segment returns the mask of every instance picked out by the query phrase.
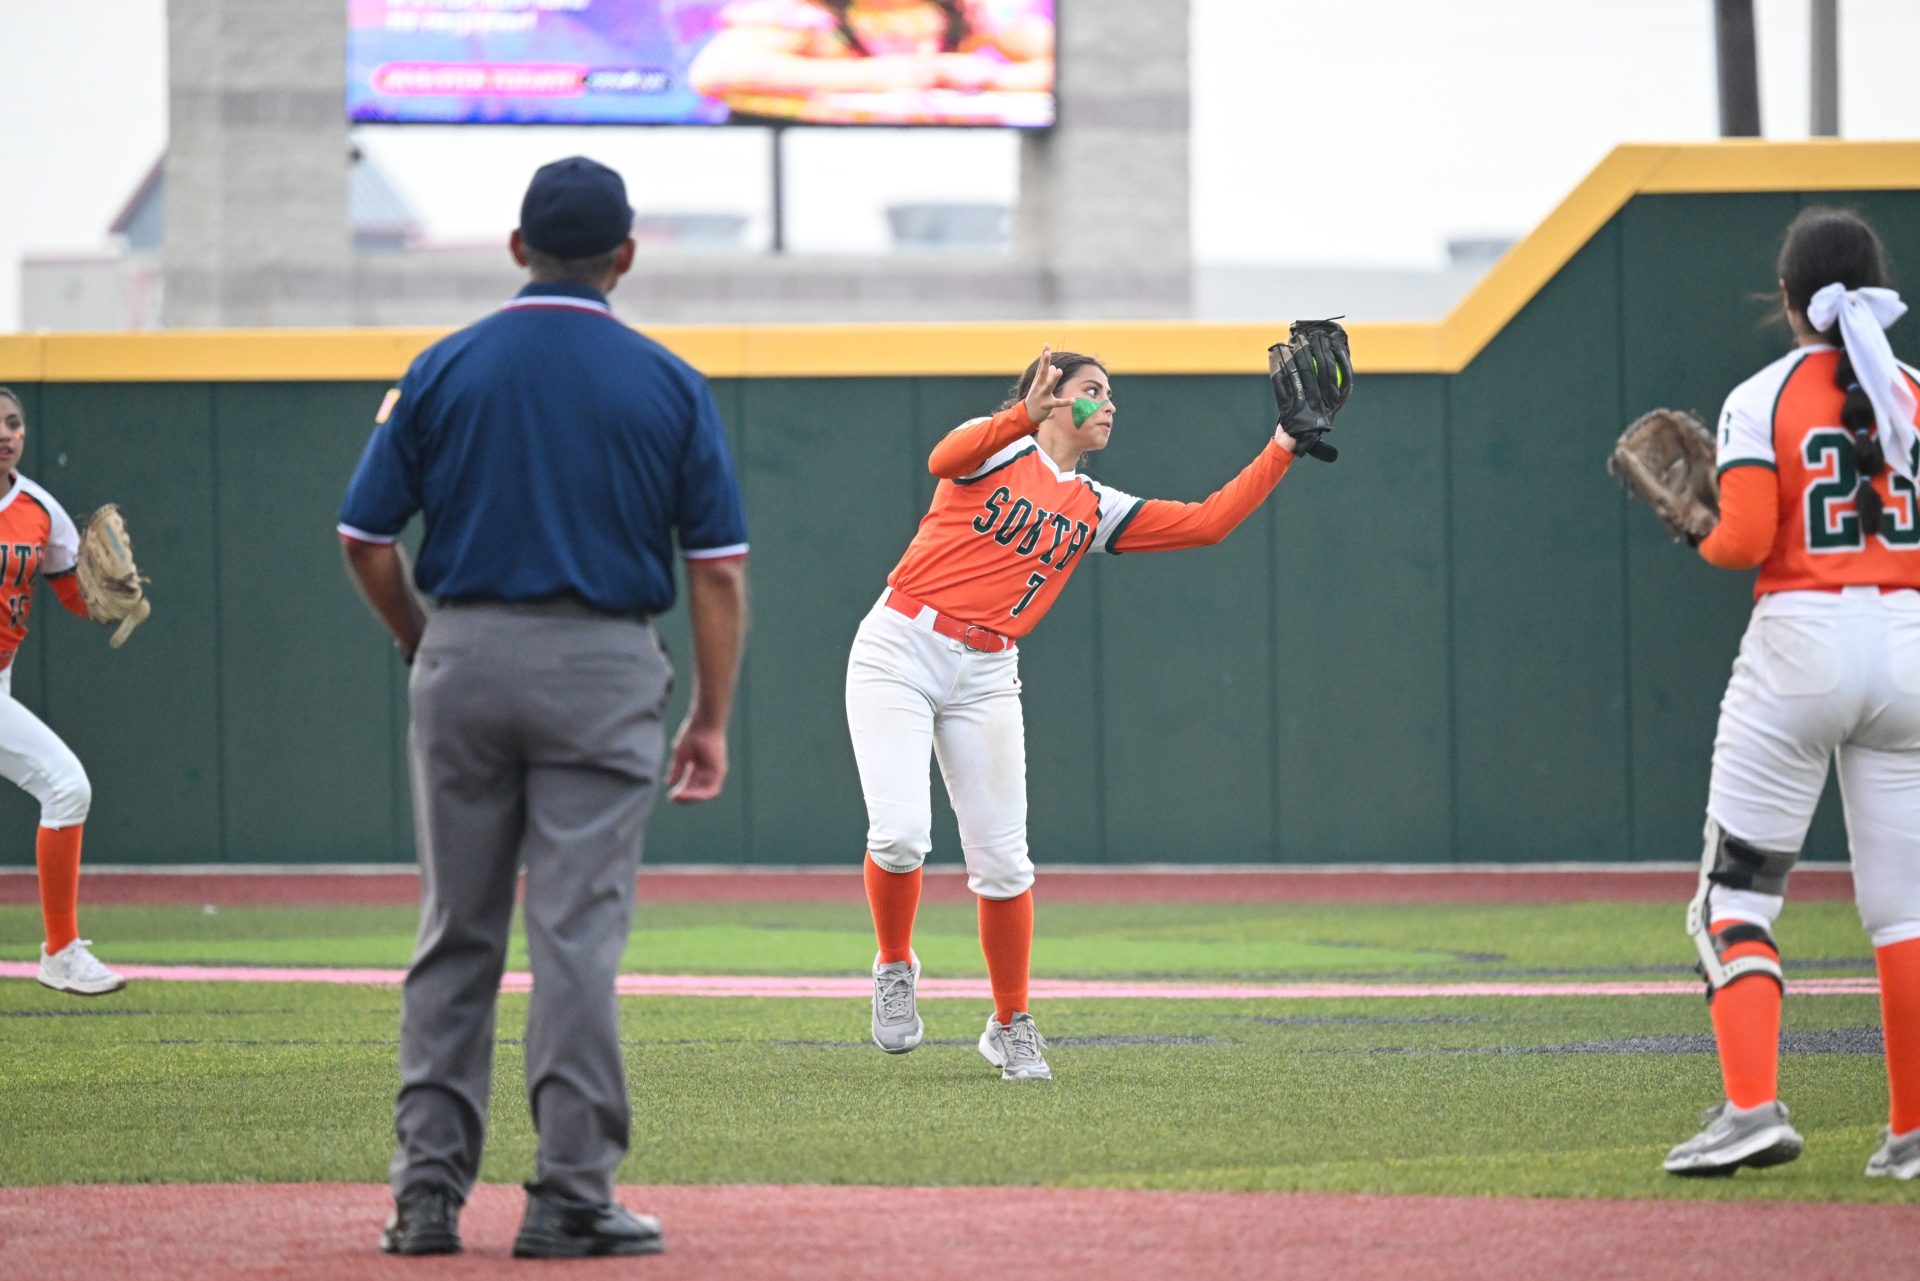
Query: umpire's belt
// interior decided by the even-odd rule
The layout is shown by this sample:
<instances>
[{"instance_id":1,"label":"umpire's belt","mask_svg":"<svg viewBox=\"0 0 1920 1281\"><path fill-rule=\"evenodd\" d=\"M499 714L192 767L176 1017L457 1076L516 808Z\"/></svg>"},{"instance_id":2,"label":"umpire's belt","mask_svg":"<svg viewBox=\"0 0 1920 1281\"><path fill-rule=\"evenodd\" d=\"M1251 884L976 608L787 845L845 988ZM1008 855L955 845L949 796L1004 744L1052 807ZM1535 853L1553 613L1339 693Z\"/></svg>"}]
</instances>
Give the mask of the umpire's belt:
<instances>
[{"instance_id":1,"label":"umpire's belt","mask_svg":"<svg viewBox=\"0 0 1920 1281\"><path fill-rule=\"evenodd\" d=\"M940 613L889 586L884 601L890 609L917 621L924 617L935 633L957 641L970 649L985 653L1000 653L1014 648L1016 642L1009 637L982 626L965 622Z\"/></svg>"},{"instance_id":2,"label":"umpire's belt","mask_svg":"<svg viewBox=\"0 0 1920 1281\"><path fill-rule=\"evenodd\" d=\"M500 600L484 598L436 598L435 605L442 609L478 608L516 614L593 619L613 619L649 625L652 616L644 611L622 612L602 609L575 593L564 594L530 600Z\"/></svg>"}]
</instances>

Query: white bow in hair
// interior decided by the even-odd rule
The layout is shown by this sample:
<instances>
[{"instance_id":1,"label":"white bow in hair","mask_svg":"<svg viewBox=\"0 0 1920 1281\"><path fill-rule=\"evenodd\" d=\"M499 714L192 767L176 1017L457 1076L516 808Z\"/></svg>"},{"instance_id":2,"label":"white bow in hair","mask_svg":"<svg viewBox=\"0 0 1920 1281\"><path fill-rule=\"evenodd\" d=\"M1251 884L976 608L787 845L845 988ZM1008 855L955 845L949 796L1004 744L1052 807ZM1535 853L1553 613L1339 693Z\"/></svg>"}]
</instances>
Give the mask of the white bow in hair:
<instances>
[{"instance_id":1,"label":"white bow in hair","mask_svg":"<svg viewBox=\"0 0 1920 1281\"><path fill-rule=\"evenodd\" d=\"M1915 422L1920 406L1887 341L1884 331L1908 311L1896 291L1872 286L1848 291L1838 281L1821 288L1811 297L1806 315L1813 328L1824 333L1838 320L1842 342L1851 361L1856 379L1874 408L1882 449L1889 465L1902 476L1915 480L1916 455L1920 455L1920 432Z\"/></svg>"},{"instance_id":2,"label":"white bow in hair","mask_svg":"<svg viewBox=\"0 0 1920 1281\"><path fill-rule=\"evenodd\" d=\"M1896 290L1872 286L1849 291L1837 281L1818 290L1811 298L1808 309L1808 318L1817 331L1825 332L1841 314L1843 303L1864 308L1879 329L1887 329L1909 310Z\"/></svg>"}]
</instances>

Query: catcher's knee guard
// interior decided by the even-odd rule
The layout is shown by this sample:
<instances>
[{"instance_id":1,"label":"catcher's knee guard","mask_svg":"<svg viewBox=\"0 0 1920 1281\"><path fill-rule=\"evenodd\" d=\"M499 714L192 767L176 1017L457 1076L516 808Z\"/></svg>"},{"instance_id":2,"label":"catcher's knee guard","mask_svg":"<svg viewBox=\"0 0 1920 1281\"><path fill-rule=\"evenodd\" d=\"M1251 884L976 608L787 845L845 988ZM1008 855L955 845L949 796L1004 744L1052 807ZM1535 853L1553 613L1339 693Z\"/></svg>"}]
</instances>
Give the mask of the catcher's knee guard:
<instances>
[{"instance_id":1,"label":"catcher's knee guard","mask_svg":"<svg viewBox=\"0 0 1920 1281\"><path fill-rule=\"evenodd\" d=\"M1764 851L1726 832L1709 817L1699 886L1687 910L1687 932L1695 943L1700 959L1695 968L1705 980L1709 1002L1717 991L1742 978L1760 973L1785 989L1777 945L1766 925L1741 920L1718 932L1712 931L1712 890L1716 887L1780 896L1798 853ZM1735 945L1752 942L1763 943L1770 955L1749 955L1728 961L1724 955Z\"/></svg>"},{"instance_id":2,"label":"catcher's knee guard","mask_svg":"<svg viewBox=\"0 0 1920 1281\"><path fill-rule=\"evenodd\" d=\"M1702 931L1694 936L1701 959L1694 967L1706 983L1706 998L1710 1004L1716 992L1743 978L1758 975L1771 980L1784 992L1784 978L1776 942L1767 927L1751 922L1737 921L1716 932ZM1766 954L1749 954L1733 960L1726 960L1726 953L1738 944L1759 943L1766 948Z\"/></svg>"},{"instance_id":3,"label":"catcher's knee guard","mask_svg":"<svg viewBox=\"0 0 1920 1281\"><path fill-rule=\"evenodd\" d=\"M1704 881L1730 889L1777 896L1784 895L1789 874L1797 861L1798 851L1785 852L1764 850L1728 833L1709 817L1706 826L1702 868Z\"/></svg>"}]
</instances>

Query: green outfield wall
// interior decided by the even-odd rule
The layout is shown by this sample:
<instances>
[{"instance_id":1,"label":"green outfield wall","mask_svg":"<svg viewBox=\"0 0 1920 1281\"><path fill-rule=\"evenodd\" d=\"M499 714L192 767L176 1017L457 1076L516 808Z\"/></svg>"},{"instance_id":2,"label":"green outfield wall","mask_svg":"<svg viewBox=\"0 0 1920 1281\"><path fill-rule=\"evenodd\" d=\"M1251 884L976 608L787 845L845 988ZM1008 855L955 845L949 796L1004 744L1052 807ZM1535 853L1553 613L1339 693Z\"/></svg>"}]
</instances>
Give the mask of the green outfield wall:
<instances>
[{"instance_id":1,"label":"green outfield wall","mask_svg":"<svg viewBox=\"0 0 1920 1281\"><path fill-rule=\"evenodd\" d=\"M1865 213L1887 235L1897 277L1920 287L1920 189L1633 194L1596 223L1460 367L1391 373L1355 332L1361 379L1340 424L1338 465L1300 462L1264 508L1213 550L1091 558L1022 653L1035 861L1282 863L1692 859L1697 853L1716 709L1748 610L1752 575L1717 572L1671 542L1602 469L1612 437L1637 412L1662 403L1713 412L1733 385L1786 347L1759 304L1782 228L1802 204L1841 203ZM42 594L12 689L76 748L96 785L87 856L111 863L406 861L413 851L404 763L404 669L348 585L332 530L338 501L388 380L128 380L15 377L31 423L25 469L79 514L110 498L125 507L156 604L153 619L121 652ZM699 863L830 863L859 857L865 820L841 705L846 649L932 493L925 453L947 427L998 404L1006 376L888 373L866 376L722 376L715 384L743 478L751 528L753 628L734 730L734 771L723 799L698 810L660 806L649 857ZM1115 359L1118 431L1091 471L1138 494L1198 499L1233 474L1263 443L1272 405L1258 373L1137 373ZM0 863L30 864L35 807L11 790L0 796ZM1809 842L1810 857L1844 857L1844 835L1830 795ZM936 784L936 860L957 861L957 840ZM673 652L687 654L684 612L662 622ZM1918 323L1895 347L1920 356ZM1006 343L1007 374L1030 354Z\"/></svg>"}]
</instances>

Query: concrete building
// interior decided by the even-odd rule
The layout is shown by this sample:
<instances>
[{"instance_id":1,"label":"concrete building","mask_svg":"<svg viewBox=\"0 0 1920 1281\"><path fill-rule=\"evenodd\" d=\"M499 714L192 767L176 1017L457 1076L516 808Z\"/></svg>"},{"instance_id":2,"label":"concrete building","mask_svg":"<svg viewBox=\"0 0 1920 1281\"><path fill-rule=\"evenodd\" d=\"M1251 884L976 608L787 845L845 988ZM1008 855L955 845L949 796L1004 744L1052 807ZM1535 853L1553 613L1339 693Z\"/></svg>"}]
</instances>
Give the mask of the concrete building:
<instances>
[{"instance_id":1,"label":"concrete building","mask_svg":"<svg viewBox=\"0 0 1920 1281\"><path fill-rule=\"evenodd\" d=\"M643 254L621 291L628 309L651 323L1168 318L1258 320L1343 311L1379 319L1439 317L1468 289L1490 260L1466 247L1444 271L1193 265L1190 226L1189 0L1102 0L1100 22L1062 22L1058 52L1059 122L1051 131L1020 135L1017 207L956 201L889 207L892 252L866 255L775 253L747 247L740 213L645 212L635 226ZM512 292L521 278L500 245L433 245L388 179L353 147L343 104L346 29L339 8L303 0L170 0L169 152L131 196L98 255L33 255L23 264L22 319L28 330L354 325L460 325Z\"/></svg>"},{"instance_id":2,"label":"concrete building","mask_svg":"<svg viewBox=\"0 0 1920 1281\"><path fill-rule=\"evenodd\" d=\"M931 304L943 318L1186 317L1193 311L1188 166L1188 0L1103 0L1100 22L1063 22L1057 71L1064 97L1057 128L1023 137L1019 201L1009 246L981 243L940 253L847 258L703 252L694 245L647 255L622 290L651 320L724 322L925 318ZM498 300L517 278L499 250L390 253L355 243L341 77L346 55L341 9L304 0L173 0L169 7L171 139L167 171L160 316L169 327L457 323ZM1094 202L1082 197L1096 183L1127 198Z\"/></svg>"},{"instance_id":3,"label":"concrete building","mask_svg":"<svg viewBox=\"0 0 1920 1281\"><path fill-rule=\"evenodd\" d=\"M106 230L105 246L91 254L27 254L21 264L23 326L29 330L138 332L161 327L164 308L163 261L167 222L167 156L155 161ZM356 258L376 259L413 250L420 244L421 226L415 214L376 165L355 154L348 159L349 229Z\"/></svg>"}]
</instances>

